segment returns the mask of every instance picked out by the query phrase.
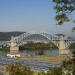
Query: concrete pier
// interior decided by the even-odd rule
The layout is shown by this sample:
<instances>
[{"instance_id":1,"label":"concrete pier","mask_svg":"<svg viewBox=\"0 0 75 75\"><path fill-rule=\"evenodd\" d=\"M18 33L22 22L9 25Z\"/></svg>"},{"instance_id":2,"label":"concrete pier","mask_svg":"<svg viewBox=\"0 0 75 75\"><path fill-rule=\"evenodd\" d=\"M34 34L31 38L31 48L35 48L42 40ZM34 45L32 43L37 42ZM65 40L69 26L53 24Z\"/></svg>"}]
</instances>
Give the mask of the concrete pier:
<instances>
[{"instance_id":1,"label":"concrete pier","mask_svg":"<svg viewBox=\"0 0 75 75\"><path fill-rule=\"evenodd\" d=\"M11 37L10 44L10 52L18 52L19 51L19 47L17 45L16 41L14 37Z\"/></svg>"},{"instance_id":2,"label":"concrete pier","mask_svg":"<svg viewBox=\"0 0 75 75\"><path fill-rule=\"evenodd\" d=\"M69 53L69 51L66 47L65 42L64 35L62 35L60 36L59 47L59 55L68 55Z\"/></svg>"}]
</instances>

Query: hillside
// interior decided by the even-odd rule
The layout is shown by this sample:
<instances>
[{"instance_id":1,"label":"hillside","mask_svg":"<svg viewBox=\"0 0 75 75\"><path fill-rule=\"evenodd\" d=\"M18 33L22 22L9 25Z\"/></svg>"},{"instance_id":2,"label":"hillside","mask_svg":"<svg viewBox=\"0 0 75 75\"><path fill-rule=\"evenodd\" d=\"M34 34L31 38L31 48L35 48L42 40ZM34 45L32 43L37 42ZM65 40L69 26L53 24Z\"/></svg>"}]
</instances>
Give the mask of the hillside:
<instances>
[{"instance_id":1,"label":"hillside","mask_svg":"<svg viewBox=\"0 0 75 75\"><path fill-rule=\"evenodd\" d=\"M0 41L8 41L11 37L12 36L17 36L25 32L0 32Z\"/></svg>"}]
</instances>

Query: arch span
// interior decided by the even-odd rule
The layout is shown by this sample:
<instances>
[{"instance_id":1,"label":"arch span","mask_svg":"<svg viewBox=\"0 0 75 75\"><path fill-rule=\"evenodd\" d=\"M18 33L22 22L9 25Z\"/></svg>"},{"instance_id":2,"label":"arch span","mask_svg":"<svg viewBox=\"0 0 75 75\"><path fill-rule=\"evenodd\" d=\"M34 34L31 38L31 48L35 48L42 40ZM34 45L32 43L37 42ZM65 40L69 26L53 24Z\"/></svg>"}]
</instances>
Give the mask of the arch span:
<instances>
[{"instance_id":1,"label":"arch span","mask_svg":"<svg viewBox=\"0 0 75 75\"><path fill-rule=\"evenodd\" d=\"M58 40L58 37L45 33L43 33L37 34L39 33L33 34L28 34L30 33L27 34L25 33L21 35L16 38L17 42L18 45L22 45L29 41L38 42L42 42L46 43L50 42L54 44L54 45L58 47L58 41L55 40Z\"/></svg>"}]
</instances>

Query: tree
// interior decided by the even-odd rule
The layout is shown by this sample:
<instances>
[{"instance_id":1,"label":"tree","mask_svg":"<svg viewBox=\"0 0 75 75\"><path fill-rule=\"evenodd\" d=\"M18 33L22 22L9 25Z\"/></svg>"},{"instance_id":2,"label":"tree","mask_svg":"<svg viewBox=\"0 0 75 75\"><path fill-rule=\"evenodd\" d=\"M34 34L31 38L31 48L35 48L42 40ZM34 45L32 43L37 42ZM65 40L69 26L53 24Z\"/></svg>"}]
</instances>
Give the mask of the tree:
<instances>
[{"instance_id":1,"label":"tree","mask_svg":"<svg viewBox=\"0 0 75 75\"><path fill-rule=\"evenodd\" d=\"M61 68L53 67L55 68L50 68L49 71L51 71L51 75L61 75L62 73L62 68L60 67ZM49 73L48 75L50 75Z\"/></svg>"},{"instance_id":2,"label":"tree","mask_svg":"<svg viewBox=\"0 0 75 75\"><path fill-rule=\"evenodd\" d=\"M42 71L37 74L39 75L61 75L62 73L62 68L61 67L59 68L52 68L52 67L47 70L49 71L44 72L46 71Z\"/></svg>"},{"instance_id":3,"label":"tree","mask_svg":"<svg viewBox=\"0 0 75 75\"><path fill-rule=\"evenodd\" d=\"M72 61L72 65L73 71L73 75L75 75L75 51L73 52Z\"/></svg>"},{"instance_id":4,"label":"tree","mask_svg":"<svg viewBox=\"0 0 75 75\"><path fill-rule=\"evenodd\" d=\"M53 1L55 4L56 16L56 20L58 23L57 24L61 25L65 22L69 21L70 20L69 16L75 9L75 0L53 0Z\"/></svg>"},{"instance_id":5,"label":"tree","mask_svg":"<svg viewBox=\"0 0 75 75\"><path fill-rule=\"evenodd\" d=\"M6 70L6 72L9 72L9 75L33 75L33 72L30 68L19 63L17 63L13 64L7 65Z\"/></svg>"},{"instance_id":6,"label":"tree","mask_svg":"<svg viewBox=\"0 0 75 75\"><path fill-rule=\"evenodd\" d=\"M75 75L75 51L73 52L72 53L72 58L71 58L68 60L64 60L62 64L62 68L63 72L65 72L69 74L67 75L71 75L72 72L72 75Z\"/></svg>"}]
</instances>

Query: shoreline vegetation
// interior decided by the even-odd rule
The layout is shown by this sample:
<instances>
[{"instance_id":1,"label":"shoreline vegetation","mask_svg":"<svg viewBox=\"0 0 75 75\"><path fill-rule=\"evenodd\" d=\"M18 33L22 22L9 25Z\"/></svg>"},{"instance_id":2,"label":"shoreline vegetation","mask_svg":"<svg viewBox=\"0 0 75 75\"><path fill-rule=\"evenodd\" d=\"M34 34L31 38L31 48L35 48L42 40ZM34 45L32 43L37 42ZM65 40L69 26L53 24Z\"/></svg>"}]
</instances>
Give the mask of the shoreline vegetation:
<instances>
[{"instance_id":1,"label":"shoreline vegetation","mask_svg":"<svg viewBox=\"0 0 75 75\"><path fill-rule=\"evenodd\" d=\"M15 64L11 64L6 66L5 69L6 67L5 72L6 73L8 73L10 75L61 75L62 73L62 67L52 67L54 68L51 67L47 68L49 69L45 71L43 70L34 70L27 66L25 66L17 62Z\"/></svg>"},{"instance_id":2,"label":"shoreline vegetation","mask_svg":"<svg viewBox=\"0 0 75 75\"><path fill-rule=\"evenodd\" d=\"M28 43L23 45L19 47L21 51L22 50L26 49L29 50L49 50L47 49L51 50L54 49L58 49L58 47L52 43L51 42L49 43L43 43L37 42L39 43L28 42ZM69 48L70 49L75 49L75 43L74 43L70 45Z\"/></svg>"},{"instance_id":3,"label":"shoreline vegetation","mask_svg":"<svg viewBox=\"0 0 75 75\"><path fill-rule=\"evenodd\" d=\"M0 48L0 51L9 51L11 49L8 47L2 47L4 48Z\"/></svg>"},{"instance_id":4,"label":"shoreline vegetation","mask_svg":"<svg viewBox=\"0 0 75 75\"><path fill-rule=\"evenodd\" d=\"M37 42L39 43L28 42L28 43L20 46L19 49L20 50L26 50L24 49L31 50L49 50L47 49L51 50L54 49L58 49L58 47L54 45L54 44L50 42L51 43L43 43ZM1 50L4 51L9 51L11 49L8 47L3 47L1 48L0 46L0 52ZM68 48L71 49L75 49L75 43L71 44L72 45Z\"/></svg>"},{"instance_id":5,"label":"shoreline vegetation","mask_svg":"<svg viewBox=\"0 0 75 75\"><path fill-rule=\"evenodd\" d=\"M52 43L42 43L38 42L38 43L29 42L29 43L23 45L19 47L21 51L22 50L26 49L31 50L42 50L55 49L59 49Z\"/></svg>"},{"instance_id":6,"label":"shoreline vegetation","mask_svg":"<svg viewBox=\"0 0 75 75\"><path fill-rule=\"evenodd\" d=\"M39 43L41 42L37 43L29 42L28 43L20 46L19 49L20 50L26 50L24 49L31 50L43 50L54 49L58 49L54 44L50 43ZM10 49L9 47L3 47L1 48L0 49L0 50L7 51L11 50Z\"/></svg>"}]
</instances>

